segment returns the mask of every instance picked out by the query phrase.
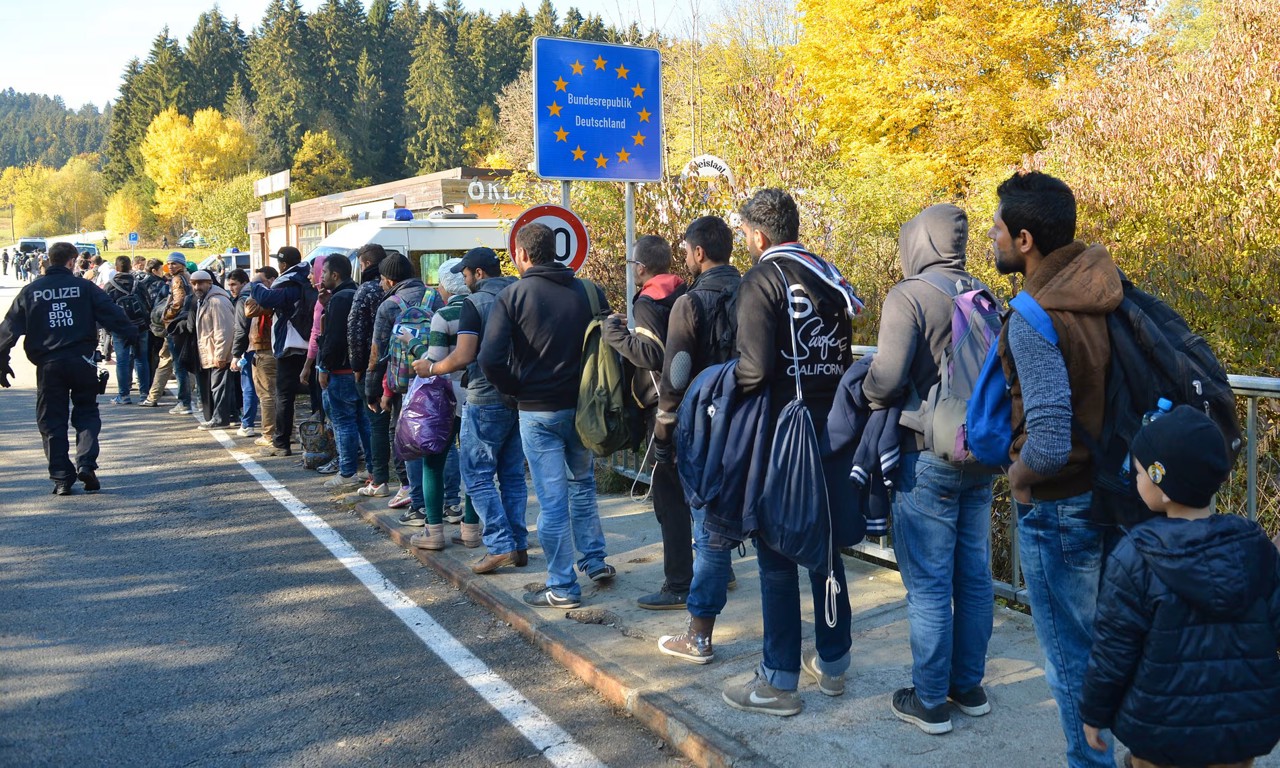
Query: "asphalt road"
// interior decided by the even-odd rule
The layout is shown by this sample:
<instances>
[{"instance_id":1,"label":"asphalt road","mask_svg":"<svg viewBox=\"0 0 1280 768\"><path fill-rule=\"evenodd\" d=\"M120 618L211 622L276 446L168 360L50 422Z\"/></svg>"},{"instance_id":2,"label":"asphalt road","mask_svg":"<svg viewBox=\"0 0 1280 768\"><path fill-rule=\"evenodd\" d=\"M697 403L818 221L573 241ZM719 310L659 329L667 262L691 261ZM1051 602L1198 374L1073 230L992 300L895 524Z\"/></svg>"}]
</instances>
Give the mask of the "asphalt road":
<instances>
[{"instance_id":1,"label":"asphalt road","mask_svg":"<svg viewBox=\"0 0 1280 768\"><path fill-rule=\"evenodd\" d=\"M436 655L210 435L196 430L194 420L154 409L104 404L100 493L53 497L34 420L34 372L19 349L14 350L15 387L0 392L0 765L399 765L498 766L516 762L640 766L675 764L674 754L640 726L611 710L595 693L328 497L316 476L285 457L262 459L262 466L382 574L374 578L398 589L514 689L567 735L568 742L544 753ZM0 311L5 311L18 289L11 276L0 279Z\"/></svg>"}]
</instances>

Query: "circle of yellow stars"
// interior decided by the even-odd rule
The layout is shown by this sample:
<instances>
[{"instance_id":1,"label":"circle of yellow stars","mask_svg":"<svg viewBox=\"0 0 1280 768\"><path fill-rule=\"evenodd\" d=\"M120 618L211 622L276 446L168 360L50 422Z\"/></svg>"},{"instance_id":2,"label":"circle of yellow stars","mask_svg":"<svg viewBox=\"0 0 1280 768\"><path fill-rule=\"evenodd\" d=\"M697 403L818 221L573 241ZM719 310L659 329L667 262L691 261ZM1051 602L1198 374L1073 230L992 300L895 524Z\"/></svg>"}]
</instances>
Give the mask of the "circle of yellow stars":
<instances>
[{"instance_id":1,"label":"circle of yellow stars","mask_svg":"<svg viewBox=\"0 0 1280 768\"><path fill-rule=\"evenodd\" d=\"M593 71L605 71L609 62L600 53L595 60L589 60L594 66ZM624 147L614 154L617 163L622 164L628 163L632 153ZM584 76L585 66L579 59L570 65L571 76ZM579 143L571 152L575 161L586 162L586 152ZM632 148L644 145L647 138L638 128L636 133L630 137L633 142ZM557 143L562 142L568 143L569 132L562 125L554 133ZM555 99L548 107L550 117L560 117L563 108ZM607 168L611 159L602 152L594 160L596 168ZM614 69L617 79L627 80L631 71L621 64ZM569 84L561 75L553 82L557 92L566 91ZM649 123L652 113L643 107L637 114L640 123ZM636 83L631 89L634 98L643 98L647 89Z\"/></svg>"}]
</instances>

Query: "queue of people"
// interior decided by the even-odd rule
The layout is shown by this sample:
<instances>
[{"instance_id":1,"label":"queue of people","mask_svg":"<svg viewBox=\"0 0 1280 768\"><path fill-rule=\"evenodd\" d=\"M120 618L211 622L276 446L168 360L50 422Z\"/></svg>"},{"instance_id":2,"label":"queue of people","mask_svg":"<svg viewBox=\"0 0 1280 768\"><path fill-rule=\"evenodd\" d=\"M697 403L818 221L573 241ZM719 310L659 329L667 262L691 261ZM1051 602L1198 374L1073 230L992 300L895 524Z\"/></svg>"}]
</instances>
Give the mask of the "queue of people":
<instances>
[{"instance_id":1,"label":"queue of people","mask_svg":"<svg viewBox=\"0 0 1280 768\"><path fill-rule=\"evenodd\" d=\"M884 297L877 354L855 363L851 338L863 303L835 266L801 244L799 207L786 191L765 188L741 206L739 230L752 264L744 275L732 264L735 232L722 218L706 215L688 224L675 250L660 236L641 237L626 258L639 286L630 318L612 312L604 290L557 262L552 230L534 223L517 232L509 276L496 252L480 246L440 266L436 287L428 288L406 257L369 244L356 253L359 275L343 254L308 265L292 246L275 253L280 269L231 270L224 286L174 253L165 264L117 264L104 292L70 274L66 249L55 246L49 275L23 291L0 330L0 383L8 385L8 354L19 335L41 369L40 424L57 494L77 479L96 488L96 399L89 398L93 330L102 324L119 350L117 402L128 402L130 371L155 407L172 375L178 379L177 414L189 414L198 390L205 429L237 427L267 457L292 455L296 397L302 392L332 428L336 451L326 488L389 501L421 550L477 549L470 569L480 575L529 565L526 469L538 502L537 538L546 562L546 580L523 597L534 608L571 609L583 602L579 576L604 583L616 578L597 505L594 458L575 428L585 331L599 319L605 342L627 363L627 393L649 427L654 509L663 540L663 580L637 602L643 609L684 612L683 626L658 639L655 652L695 665L715 662L713 634L735 580L730 545L751 539L760 575L763 657L751 675L725 684L722 700L738 710L785 717L803 712L802 681L828 697L843 695L853 649L850 591L838 550L890 527L906 593L912 656L911 680L888 703L893 715L932 736L950 732L954 712L979 718L993 709L983 684L994 618L990 547L992 469L946 458L925 406L950 373L957 294L990 291L967 269L969 218L953 204L932 205L901 227L902 280ZM1019 311L1009 312L993 352L1012 385L1008 466L1022 566L1049 688L1059 710L1070 766L1114 765L1110 731L1132 748L1134 765L1248 765L1280 741L1280 555L1255 522L1212 513L1212 498L1231 467L1217 424L1196 408L1178 407L1142 428L1132 442L1134 478L1151 518L1121 530L1091 516L1093 446L1103 427L1110 347L1106 319L1124 298L1120 273L1105 248L1076 240L1076 202L1066 183L1042 173L1025 173L1002 182L989 236L999 272L1016 275L1058 332L1052 339ZM750 491L733 505L705 503L687 493L681 407L713 370L726 371L735 400L724 474ZM401 460L398 427L413 392L440 376L449 392L443 450ZM806 575L816 613L814 648L802 642L801 576ZM794 510L762 507L798 489L822 500L827 519L807 516L811 499L797 499ZM74 425L87 436L73 465L65 456L68 391ZM465 499L450 500L449 453L456 455ZM51 362L71 355L88 362L72 369ZM145 298L145 323L134 306L124 295ZM678 252L690 283L670 269ZM823 448L821 458L796 451L808 443ZM819 557L804 548L820 530ZM52 334L64 322L75 334Z\"/></svg>"}]
</instances>

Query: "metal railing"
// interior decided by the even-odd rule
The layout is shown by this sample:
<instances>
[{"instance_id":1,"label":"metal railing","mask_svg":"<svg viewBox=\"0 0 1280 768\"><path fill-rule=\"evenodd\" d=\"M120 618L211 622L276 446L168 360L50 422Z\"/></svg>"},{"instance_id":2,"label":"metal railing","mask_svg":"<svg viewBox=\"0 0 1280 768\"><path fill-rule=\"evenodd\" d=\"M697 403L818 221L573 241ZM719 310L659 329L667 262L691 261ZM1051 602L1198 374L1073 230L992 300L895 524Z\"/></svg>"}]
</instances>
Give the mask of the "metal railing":
<instances>
[{"instance_id":1,"label":"metal railing","mask_svg":"<svg viewBox=\"0 0 1280 768\"><path fill-rule=\"evenodd\" d=\"M1257 520L1259 510L1259 402L1264 399L1280 399L1280 378L1230 375L1229 380L1236 397L1245 399L1245 496L1243 509L1233 510L1247 515L1250 520ZM1009 563L1010 580L993 579L996 595L1026 605L1027 599L1021 576L1016 530L1016 517L1006 505L1002 508L993 508L992 545L991 549L994 561L997 554ZM889 536L868 538L846 550L896 568L896 557ZM611 469L622 475L648 484L650 478L641 453L626 451L616 453L608 459ZM1005 519L1007 541L1001 541L1005 549L998 553L995 521ZM874 346L853 346L855 359L877 352ZM1233 480L1240 470L1233 472Z\"/></svg>"}]
</instances>

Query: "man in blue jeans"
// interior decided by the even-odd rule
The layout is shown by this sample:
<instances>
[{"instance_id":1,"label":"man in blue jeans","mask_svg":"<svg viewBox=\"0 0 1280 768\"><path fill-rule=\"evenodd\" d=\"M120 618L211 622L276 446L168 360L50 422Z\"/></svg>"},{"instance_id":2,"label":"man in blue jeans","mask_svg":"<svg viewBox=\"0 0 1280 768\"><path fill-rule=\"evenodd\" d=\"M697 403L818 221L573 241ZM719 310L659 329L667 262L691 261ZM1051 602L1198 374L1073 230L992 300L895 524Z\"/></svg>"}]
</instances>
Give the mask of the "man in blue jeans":
<instances>
[{"instance_id":1,"label":"man in blue jeans","mask_svg":"<svg viewBox=\"0 0 1280 768\"><path fill-rule=\"evenodd\" d=\"M657 464L665 464L673 474L680 459L675 453L673 441L678 409L691 382L707 367L727 361L733 357L732 337L737 321L730 308L741 281L741 273L730 263L733 247L733 232L722 218L707 215L690 223L679 246L693 281L687 292L673 303L668 323L662 369L658 389L658 407L654 422L654 452ZM659 636L658 651L690 663L705 664L714 660L712 637L716 621L727 601L727 589L732 578L731 551L711 549L704 524L706 509L691 507L693 548L686 528L683 542L675 540L664 531L664 562L678 546L684 549L676 559L691 560L691 580L684 604L688 612L686 629L678 634Z\"/></svg>"},{"instance_id":2,"label":"man in blue jeans","mask_svg":"<svg viewBox=\"0 0 1280 768\"><path fill-rule=\"evenodd\" d=\"M499 295L490 313L478 357L481 370L499 392L517 399L521 439L540 506L538 536L549 565L545 587L524 595L524 602L535 607L568 608L579 606L581 593L574 570L575 548L578 568L596 583L612 580L617 572L606 561L605 543L596 501L594 458L579 439L574 424L584 333L593 316L586 291L596 291L602 313L610 311L603 291L592 282L576 280L573 271L556 260L556 239L549 227L535 223L519 229L515 239L514 263L522 278Z\"/></svg>"},{"instance_id":3,"label":"man in blue jeans","mask_svg":"<svg viewBox=\"0 0 1280 768\"><path fill-rule=\"evenodd\" d=\"M429 364L428 374L445 375L466 368L467 406L463 411L460 439L460 467L463 483L481 521L486 554L469 567L477 574L491 573L504 566L524 567L528 563L526 522L527 490L524 475L524 455L519 428L519 414L487 379L476 360L485 332L485 326L498 295L518 279L503 276L496 252L486 247L476 247L467 252L453 270L461 274L471 292L462 305L455 350L442 360Z\"/></svg>"},{"instance_id":4,"label":"man in blue jeans","mask_svg":"<svg viewBox=\"0 0 1280 768\"><path fill-rule=\"evenodd\" d=\"M1076 204L1071 190L1061 180L1036 172L1014 175L997 188L999 203L988 236L994 241L995 265L1002 274L1024 273L1023 288L1049 316L1060 340L1055 346L1017 312L1010 313L999 347L1003 369L1012 386L1014 432L1008 474L1017 509L1018 544L1038 641L1046 655L1046 679L1058 706L1072 768L1114 765L1112 749L1096 752L1087 745L1079 712L1101 576L1104 528L1090 517L1092 482L1090 452L1081 432L1096 440L1102 430L1110 349L1106 316L1118 307L1123 295L1118 269L1104 247L1075 240Z\"/></svg>"},{"instance_id":5,"label":"man in blue jeans","mask_svg":"<svg viewBox=\"0 0 1280 768\"><path fill-rule=\"evenodd\" d=\"M992 499L991 475L956 466L938 456L926 436L931 435L929 410L923 406L905 411L898 431L902 457L892 501L893 545L907 596L913 662L911 687L895 692L891 705L894 715L933 735L953 730L947 701L966 714L979 717L991 709L981 684L994 619L989 537ZM882 308L877 351L863 383L863 393L874 409L902 403L913 392L927 402L940 384L943 357L953 358L952 318L956 293L987 288L965 271L969 227L966 212L952 204L933 205L901 227L900 258L905 279L889 290Z\"/></svg>"},{"instance_id":6,"label":"man in blue jeans","mask_svg":"<svg viewBox=\"0 0 1280 768\"><path fill-rule=\"evenodd\" d=\"M778 414L801 391L816 433L822 435L841 379L853 360L850 346L852 317L861 307L850 286L833 266L798 243L799 213L793 197L781 189L765 189L756 193L740 209L741 229L755 266L743 276L738 292L736 348L739 358L737 381L743 394L768 393L771 414ZM777 716L797 715L804 707L797 691L802 671L816 682L822 694L835 697L844 693L844 674L850 663L851 634L849 592L838 548L861 540L861 530L850 530L834 518L828 552L832 582L829 586L826 573L807 570L815 611L815 650L803 652L798 563L769 546L775 532L762 527L755 539L760 577L764 632L762 661L751 680L730 682L723 688L723 700L735 709ZM816 519L804 523L816 529Z\"/></svg>"},{"instance_id":7,"label":"man in blue jeans","mask_svg":"<svg viewBox=\"0 0 1280 768\"><path fill-rule=\"evenodd\" d=\"M334 429L339 469L335 476L326 481L324 487L337 491L354 490L362 485L357 475L358 459L362 455L369 461L371 441L371 425L362 395L357 389L348 346L348 323L357 286L353 280L350 261L343 254L332 254L325 258L321 279L330 296L326 309L324 330L319 339L318 360L319 382L325 393L328 414Z\"/></svg>"}]
</instances>

